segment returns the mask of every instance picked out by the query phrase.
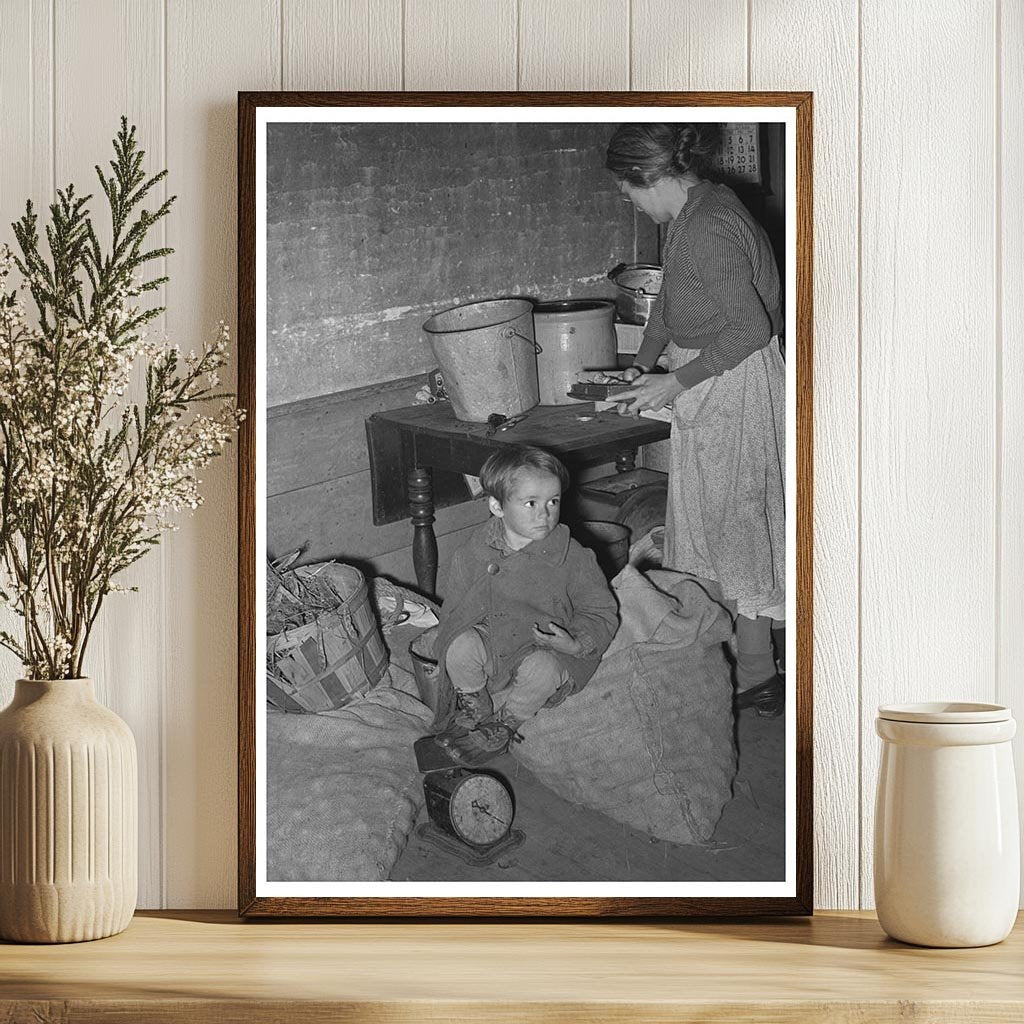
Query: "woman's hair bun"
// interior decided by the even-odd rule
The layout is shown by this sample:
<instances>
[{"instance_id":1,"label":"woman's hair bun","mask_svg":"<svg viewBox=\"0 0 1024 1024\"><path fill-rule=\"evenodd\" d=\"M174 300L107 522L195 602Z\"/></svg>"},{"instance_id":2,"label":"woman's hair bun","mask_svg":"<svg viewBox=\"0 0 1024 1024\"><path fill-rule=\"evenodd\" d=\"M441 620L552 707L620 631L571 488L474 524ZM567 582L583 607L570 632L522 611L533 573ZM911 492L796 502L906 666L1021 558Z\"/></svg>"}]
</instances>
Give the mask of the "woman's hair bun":
<instances>
[{"instance_id":1,"label":"woman's hair bun","mask_svg":"<svg viewBox=\"0 0 1024 1024\"><path fill-rule=\"evenodd\" d=\"M713 158L719 147L722 133L721 125L709 123L629 123L618 126L609 143L605 166L620 179L638 187L648 188L666 176L678 176L691 172L701 176L710 166Z\"/></svg>"},{"instance_id":2,"label":"woman's hair bun","mask_svg":"<svg viewBox=\"0 0 1024 1024\"><path fill-rule=\"evenodd\" d=\"M694 172L701 173L707 168L718 149L721 141L721 126L713 123L685 123L678 126L675 133L672 161L673 166L679 173Z\"/></svg>"}]
</instances>

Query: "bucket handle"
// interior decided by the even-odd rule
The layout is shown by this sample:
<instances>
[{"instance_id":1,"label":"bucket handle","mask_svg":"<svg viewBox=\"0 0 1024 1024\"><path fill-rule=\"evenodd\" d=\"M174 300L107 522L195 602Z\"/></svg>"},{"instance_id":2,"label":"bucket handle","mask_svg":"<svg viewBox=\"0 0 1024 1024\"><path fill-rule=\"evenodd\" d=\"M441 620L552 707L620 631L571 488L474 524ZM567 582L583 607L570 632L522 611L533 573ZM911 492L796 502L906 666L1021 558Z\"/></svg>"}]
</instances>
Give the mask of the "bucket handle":
<instances>
[{"instance_id":1,"label":"bucket handle","mask_svg":"<svg viewBox=\"0 0 1024 1024\"><path fill-rule=\"evenodd\" d=\"M543 350L541 346L533 339L527 337L521 334L512 326L507 326L501 330L500 337L505 340L510 340L514 337L518 337L534 347L536 354L541 354Z\"/></svg>"},{"instance_id":2,"label":"bucket handle","mask_svg":"<svg viewBox=\"0 0 1024 1024\"><path fill-rule=\"evenodd\" d=\"M653 298L657 296L657 292L649 293L642 287L635 288L616 282L616 286L623 291L634 296L640 296L644 298Z\"/></svg>"},{"instance_id":3,"label":"bucket handle","mask_svg":"<svg viewBox=\"0 0 1024 1024\"><path fill-rule=\"evenodd\" d=\"M614 282L616 286L623 291L633 295L644 294L642 288L636 289L623 284L618 281L618 276L628 268L627 264L621 262L614 268L608 272L607 278Z\"/></svg>"},{"instance_id":4,"label":"bucket handle","mask_svg":"<svg viewBox=\"0 0 1024 1024\"><path fill-rule=\"evenodd\" d=\"M635 288L621 283L617 278L620 273L628 269L628 265L624 263L620 263L607 274L608 279L612 280L619 289L634 296L641 296L645 298L652 298L657 296L658 292L648 293L643 287Z\"/></svg>"}]
</instances>

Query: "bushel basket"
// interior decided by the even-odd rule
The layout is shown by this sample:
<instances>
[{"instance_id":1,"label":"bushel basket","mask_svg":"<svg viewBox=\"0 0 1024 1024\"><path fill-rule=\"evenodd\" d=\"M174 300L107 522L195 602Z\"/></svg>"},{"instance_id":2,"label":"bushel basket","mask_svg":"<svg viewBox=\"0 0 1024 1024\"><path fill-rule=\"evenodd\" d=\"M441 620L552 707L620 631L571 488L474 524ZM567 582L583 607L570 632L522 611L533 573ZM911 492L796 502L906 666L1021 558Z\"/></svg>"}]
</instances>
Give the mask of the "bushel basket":
<instances>
[{"instance_id":1,"label":"bushel basket","mask_svg":"<svg viewBox=\"0 0 1024 1024\"><path fill-rule=\"evenodd\" d=\"M267 698L269 703L283 711L320 713L339 709L365 693L380 682L388 668L388 657L369 598L364 576L354 567L336 563L323 563L297 568L290 576L304 582L318 576L333 585L341 600L337 607L322 611L309 621L267 636ZM268 593L268 603L273 604L274 593ZM282 577L277 577L277 586L284 586Z\"/></svg>"}]
</instances>

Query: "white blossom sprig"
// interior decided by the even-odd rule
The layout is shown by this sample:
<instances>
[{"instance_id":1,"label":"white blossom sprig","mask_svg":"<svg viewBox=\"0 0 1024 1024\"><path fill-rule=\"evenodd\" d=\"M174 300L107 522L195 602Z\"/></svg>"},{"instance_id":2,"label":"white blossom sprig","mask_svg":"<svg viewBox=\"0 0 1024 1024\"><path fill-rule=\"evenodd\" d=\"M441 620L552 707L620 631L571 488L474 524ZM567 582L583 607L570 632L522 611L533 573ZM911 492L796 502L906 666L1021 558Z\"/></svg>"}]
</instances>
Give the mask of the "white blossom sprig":
<instances>
[{"instance_id":1,"label":"white blossom sprig","mask_svg":"<svg viewBox=\"0 0 1024 1024\"><path fill-rule=\"evenodd\" d=\"M109 178L96 168L108 204L113 228L110 247L100 245L87 206L91 196L77 197L70 185L51 206L44 254L32 203L13 228L21 254L0 246L0 562L4 568L0 599L22 619L21 636L0 630L0 644L17 654L31 678L73 678L81 675L88 641L105 596L125 589L114 578L156 544L162 531L176 528L174 513L193 511L201 502L198 473L223 451L243 418L230 393L218 391L220 369L226 364L229 334L224 323L211 343L183 357L176 346L148 339L146 325L164 310L143 305L139 297L159 287L167 278L143 279L144 264L170 254L167 248L144 250L147 231L170 210L173 196L150 212L139 205L167 172L146 178L133 127L122 117ZM130 401L136 367L145 367L145 399ZM25 292L34 299L34 318L26 311ZM24 282L13 286L15 270Z\"/></svg>"}]
</instances>

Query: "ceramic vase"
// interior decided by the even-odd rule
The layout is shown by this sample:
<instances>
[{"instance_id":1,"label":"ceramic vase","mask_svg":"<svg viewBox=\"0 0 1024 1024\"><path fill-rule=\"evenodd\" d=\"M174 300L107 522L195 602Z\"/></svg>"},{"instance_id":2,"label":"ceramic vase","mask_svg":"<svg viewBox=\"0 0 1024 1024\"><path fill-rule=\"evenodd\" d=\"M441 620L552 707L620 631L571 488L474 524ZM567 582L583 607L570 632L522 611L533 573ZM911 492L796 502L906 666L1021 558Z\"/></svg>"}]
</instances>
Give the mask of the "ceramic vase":
<instances>
[{"instance_id":1,"label":"ceramic vase","mask_svg":"<svg viewBox=\"0 0 1024 1024\"><path fill-rule=\"evenodd\" d=\"M137 761L133 734L120 718L96 701L91 679L17 681L12 703L0 713L0 938L33 943L75 942L100 938L122 931L131 920L137 898Z\"/></svg>"},{"instance_id":2,"label":"ceramic vase","mask_svg":"<svg viewBox=\"0 0 1024 1024\"><path fill-rule=\"evenodd\" d=\"M1003 940L1013 927L1019 902L1019 849L1018 812L1011 742L1016 727L1008 708L999 705L947 703L880 706L876 729L883 742L875 814L874 891L879 923L890 936L903 942L932 947L968 947L989 945Z\"/></svg>"}]
</instances>

